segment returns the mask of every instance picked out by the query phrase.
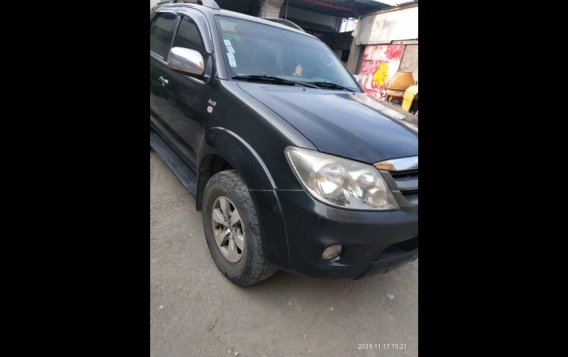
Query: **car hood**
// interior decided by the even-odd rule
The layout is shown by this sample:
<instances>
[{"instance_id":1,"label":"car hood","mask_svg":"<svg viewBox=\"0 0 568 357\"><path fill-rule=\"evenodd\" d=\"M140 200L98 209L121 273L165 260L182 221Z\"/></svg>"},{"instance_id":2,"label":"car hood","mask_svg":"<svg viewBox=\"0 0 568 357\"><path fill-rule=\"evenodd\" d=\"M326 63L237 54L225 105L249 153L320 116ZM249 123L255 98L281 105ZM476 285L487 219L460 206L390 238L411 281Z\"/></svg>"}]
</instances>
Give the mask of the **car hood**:
<instances>
[{"instance_id":1,"label":"car hood","mask_svg":"<svg viewBox=\"0 0 568 357\"><path fill-rule=\"evenodd\" d=\"M417 125L404 120L405 116L391 109L363 93L354 93L343 91L317 89L243 82L238 82L239 87L275 112L298 130L322 152L328 153L368 163L376 163L384 160L418 155Z\"/></svg>"}]
</instances>

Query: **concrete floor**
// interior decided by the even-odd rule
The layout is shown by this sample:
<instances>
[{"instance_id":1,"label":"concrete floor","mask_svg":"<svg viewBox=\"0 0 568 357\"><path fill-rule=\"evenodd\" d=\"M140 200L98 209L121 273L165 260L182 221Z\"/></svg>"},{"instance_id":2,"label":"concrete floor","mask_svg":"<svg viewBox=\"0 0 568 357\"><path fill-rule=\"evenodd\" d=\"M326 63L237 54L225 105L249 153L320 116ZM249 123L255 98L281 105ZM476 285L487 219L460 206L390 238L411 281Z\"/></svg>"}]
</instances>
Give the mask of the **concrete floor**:
<instances>
[{"instance_id":1,"label":"concrete floor","mask_svg":"<svg viewBox=\"0 0 568 357\"><path fill-rule=\"evenodd\" d=\"M402 356L417 356L418 313L417 300L417 261L386 274L359 280L321 281L279 272L267 281L248 288L235 287L219 273L210 256L203 233L201 213L195 210L194 198L185 189L156 154L150 151L151 174L151 356ZM406 344L405 350L359 350L359 343L378 344Z\"/></svg>"}]
</instances>

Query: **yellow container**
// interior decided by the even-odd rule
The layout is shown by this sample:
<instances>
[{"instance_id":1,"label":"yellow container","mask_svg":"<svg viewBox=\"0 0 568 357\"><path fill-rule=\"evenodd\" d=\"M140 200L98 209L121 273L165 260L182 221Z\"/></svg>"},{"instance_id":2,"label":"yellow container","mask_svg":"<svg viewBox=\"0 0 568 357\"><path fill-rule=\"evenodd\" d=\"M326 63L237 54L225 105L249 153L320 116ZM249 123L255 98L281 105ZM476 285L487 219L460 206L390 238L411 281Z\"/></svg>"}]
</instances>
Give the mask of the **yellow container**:
<instances>
[{"instance_id":1,"label":"yellow container","mask_svg":"<svg viewBox=\"0 0 568 357\"><path fill-rule=\"evenodd\" d=\"M404 72L398 71L386 84L387 89L403 91L407 89L410 86L416 84L412 72Z\"/></svg>"},{"instance_id":2,"label":"yellow container","mask_svg":"<svg viewBox=\"0 0 568 357\"><path fill-rule=\"evenodd\" d=\"M404 93L403 98L402 107L405 111L409 111L415 98L417 98L418 92L418 85L413 85L408 87Z\"/></svg>"},{"instance_id":3,"label":"yellow container","mask_svg":"<svg viewBox=\"0 0 568 357\"><path fill-rule=\"evenodd\" d=\"M395 90L387 89L387 96L398 98L403 98L405 92L401 90Z\"/></svg>"}]
</instances>

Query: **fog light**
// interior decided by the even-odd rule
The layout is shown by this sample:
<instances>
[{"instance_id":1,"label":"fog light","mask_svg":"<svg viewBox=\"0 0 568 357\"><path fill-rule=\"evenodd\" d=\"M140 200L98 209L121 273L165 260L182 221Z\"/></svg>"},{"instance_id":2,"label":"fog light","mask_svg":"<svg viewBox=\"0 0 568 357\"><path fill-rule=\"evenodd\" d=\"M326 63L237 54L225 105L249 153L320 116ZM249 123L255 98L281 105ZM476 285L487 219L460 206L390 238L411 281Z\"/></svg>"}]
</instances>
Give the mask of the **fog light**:
<instances>
[{"instance_id":1,"label":"fog light","mask_svg":"<svg viewBox=\"0 0 568 357\"><path fill-rule=\"evenodd\" d=\"M323 251L322 256L323 259L328 260L332 259L336 257L340 254L342 250L342 246L339 244L334 245L330 246Z\"/></svg>"}]
</instances>

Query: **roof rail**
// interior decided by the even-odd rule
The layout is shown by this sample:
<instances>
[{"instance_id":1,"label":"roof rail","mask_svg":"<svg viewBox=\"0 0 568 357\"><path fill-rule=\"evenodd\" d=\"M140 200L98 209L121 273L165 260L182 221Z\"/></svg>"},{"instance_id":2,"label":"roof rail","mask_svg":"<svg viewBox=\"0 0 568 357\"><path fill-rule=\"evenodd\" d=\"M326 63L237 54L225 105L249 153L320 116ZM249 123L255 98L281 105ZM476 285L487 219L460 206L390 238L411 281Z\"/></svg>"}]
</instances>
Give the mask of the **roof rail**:
<instances>
[{"instance_id":1,"label":"roof rail","mask_svg":"<svg viewBox=\"0 0 568 357\"><path fill-rule=\"evenodd\" d=\"M164 3L189 3L201 5L214 9L220 9L219 5L213 0L165 0L167 1L162 1L158 3L158 5Z\"/></svg>"},{"instance_id":2,"label":"roof rail","mask_svg":"<svg viewBox=\"0 0 568 357\"><path fill-rule=\"evenodd\" d=\"M289 20L280 18L272 17L262 17L262 19L278 23L295 29L305 32L305 30L295 23Z\"/></svg>"}]
</instances>

